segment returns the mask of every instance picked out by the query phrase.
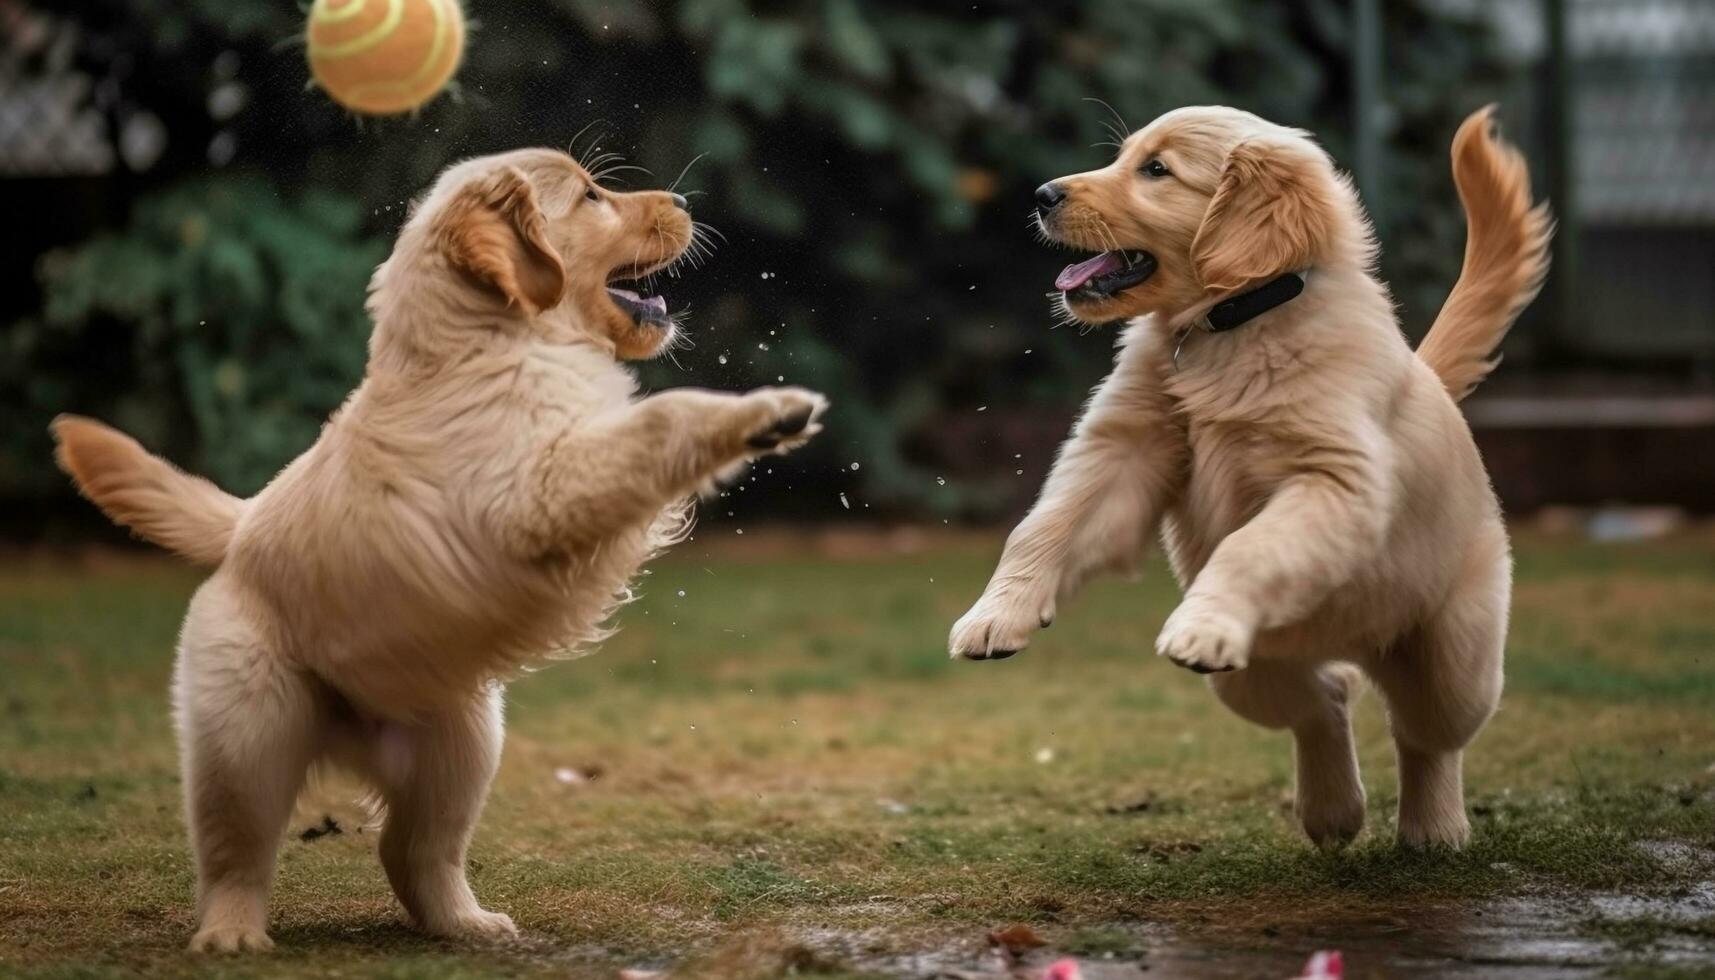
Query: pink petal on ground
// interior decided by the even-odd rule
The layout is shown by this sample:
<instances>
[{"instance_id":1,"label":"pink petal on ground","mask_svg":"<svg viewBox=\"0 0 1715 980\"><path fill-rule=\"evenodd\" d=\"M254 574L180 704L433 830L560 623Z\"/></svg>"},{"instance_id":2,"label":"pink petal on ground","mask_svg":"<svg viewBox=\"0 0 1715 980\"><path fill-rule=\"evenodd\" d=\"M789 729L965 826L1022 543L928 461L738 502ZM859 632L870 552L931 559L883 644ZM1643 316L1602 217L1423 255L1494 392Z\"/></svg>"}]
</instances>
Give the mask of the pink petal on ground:
<instances>
[{"instance_id":1,"label":"pink petal on ground","mask_svg":"<svg viewBox=\"0 0 1715 980\"><path fill-rule=\"evenodd\" d=\"M1341 952L1337 951L1320 951L1311 956L1298 980L1336 980L1343 976L1343 958Z\"/></svg>"},{"instance_id":2,"label":"pink petal on ground","mask_svg":"<svg viewBox=\"0 0 1715 980\"><path fill-rule=\"evenodd\" d=\"M1044 975L1043 980L1082 980L1079 964L1075 959L1065 958L1050 965Z\"/></svg>"}]
</instances>

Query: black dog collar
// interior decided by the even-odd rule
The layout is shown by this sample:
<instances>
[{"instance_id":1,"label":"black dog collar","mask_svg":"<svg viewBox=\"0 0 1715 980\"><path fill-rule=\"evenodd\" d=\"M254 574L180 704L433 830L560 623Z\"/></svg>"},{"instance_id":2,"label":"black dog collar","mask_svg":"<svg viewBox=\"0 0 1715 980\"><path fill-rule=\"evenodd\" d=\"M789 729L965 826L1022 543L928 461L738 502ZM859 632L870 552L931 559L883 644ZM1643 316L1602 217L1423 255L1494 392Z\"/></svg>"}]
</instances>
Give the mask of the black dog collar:
<instances>
[{"instance_id":1,"label":"black dog collar","mask_svg":"<svg viewBox=\"0 0 1715 980\"><path fill-rule=\"evenodd\" d=\"M1200 327L1211 333L1228 331L1280 306L1301 294L1309 273L1305 270L1301 272L1286 273L1251 291L1231 297L1217 304L1201 317L1181 329L1173 353L1173 366L1177 370L1181 352L1187 339L1196 328Z\"/></svg>"},{"instance_id":2,"label":"black dog collar","mask_svg":"<svg viewBox=\"0 0 1715 980\"><path fill-rule=\"evenodd\" d=\"M1206 326L1210 332L1223 332L1237 327L1287 302L1301 294L1305 285L1305 275L1301 273L1286 273L1251 291L1228 298L1210 309L1205 316Z\"/></svg>"}]
</instances>

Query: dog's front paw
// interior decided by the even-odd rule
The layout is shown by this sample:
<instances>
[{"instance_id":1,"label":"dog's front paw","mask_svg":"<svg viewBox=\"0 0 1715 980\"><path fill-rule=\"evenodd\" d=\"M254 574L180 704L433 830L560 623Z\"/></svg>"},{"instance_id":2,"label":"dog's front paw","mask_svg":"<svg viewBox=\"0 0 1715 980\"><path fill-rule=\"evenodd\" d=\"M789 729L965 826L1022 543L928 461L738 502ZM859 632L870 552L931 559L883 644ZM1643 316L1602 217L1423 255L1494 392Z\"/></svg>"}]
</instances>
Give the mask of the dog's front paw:
<instances>
[{"instance_id":1,"label":"dog's front paw","mask_svg":"<svg viewBox=\"0 0 1715 980\"><path fill-rule=\"evenodd\" d=\"M1199 673L1209 673L1242 669L1247 665L1254 632L1250 624L1211 601L1187 598L1168 618L1156 642L1156 652L1178 665Z\"/></svg>"},{"instance_id":2,"label":"dog's front paw","mask_svg":"<svg viewBox=\"0 0 1715 980\"><path fill-rule=\"evenodd\" d=\"M263 929L251 926L232 924L224 924L202 928L193 936L189 947L192 952L209 953L266 952L274 949L274 944Z\"/></svg>"},{"instance_id":3,"label":"dog's front paw","mask_svg":"<svg viewBox=\"0 0 1715 980\"><path fill-rule=\"evenodd\" d=\"M1009 658L1026 647L1033 632L1052 623L1055 614L1054 597L1041 598L1026 594L986 591L983 597L953 626L949 639L950 657L977 660L997 660Z\"/></svg>"},{"instance_id":4,"label":"dog's front paw","mask_svg":"<svg viewBox=\"0 0 1715 980\"><path fill-rule=\"evenodd\" d=\"M512 919L504 913L490 912L479 908L424 925L427 931L437 936L483 942L501 942L518 938L519 932Z\"/></svg>"},{"instance_id":5,"label":"dog's front paw","mask_svg":"<svg viewBox=\"0 0 1715 980\"><path fill-rule=\"evenodd\" d=\"M1300 786L1294 804L1294 810L1307 836L1319 849L1330 851L1342 849L1358 836L1365 819L1366 798L1361 785L1355 785L1341 792L1330 788Z\"/></svg>"},{"instance_id":6,"label":"dog's front paw","mask_svg":"<svg viewBox=\"0 0 1715 980\"><path fill-rule=\"evenodd\" d=\"M828 400L820 394L803 388L758 388L743 396L745 419L742 436L746 454L751 455L768 452L783 454L802 445L821 430L819 419L828 407Z\"/></svg>"}]
</instances>

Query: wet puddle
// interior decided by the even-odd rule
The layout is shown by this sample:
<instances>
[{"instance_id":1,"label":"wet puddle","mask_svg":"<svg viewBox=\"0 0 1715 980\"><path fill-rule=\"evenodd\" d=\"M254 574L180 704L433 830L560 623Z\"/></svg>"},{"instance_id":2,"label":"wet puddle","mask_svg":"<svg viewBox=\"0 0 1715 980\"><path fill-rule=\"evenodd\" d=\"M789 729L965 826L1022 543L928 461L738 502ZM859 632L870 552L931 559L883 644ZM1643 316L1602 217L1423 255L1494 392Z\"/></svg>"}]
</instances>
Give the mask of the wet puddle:
<instances>
[{"instance_id":1,"label":"wet puddle","mask_svg":"<svg viewBox=\"0 0 1715 980\"><path fill-rule=\"evenodd\" d=\"M1648 897L1605 895L1523 897L1341 918L1235 928L1212 923L1190 927L1129 923L1079 930L1080 935L1100 934L1103 952L1076 954L1085 980L1188 978L1207 980L1296 977L1310 954L1323 948L1343 951L1347 977L1514 978L1544 980L1600 976L1617 965L1639 963L1715 969L1715 882L1704 882L1676 892ZM1037 980L1052 962L1070 954L1048 946L1013 955L991 945L985 937L963 937L932 948L900 950L898 937L875 931L819 930L791 932L788 936L819 963L914 980Z\"/></svg>"}]
</instances>

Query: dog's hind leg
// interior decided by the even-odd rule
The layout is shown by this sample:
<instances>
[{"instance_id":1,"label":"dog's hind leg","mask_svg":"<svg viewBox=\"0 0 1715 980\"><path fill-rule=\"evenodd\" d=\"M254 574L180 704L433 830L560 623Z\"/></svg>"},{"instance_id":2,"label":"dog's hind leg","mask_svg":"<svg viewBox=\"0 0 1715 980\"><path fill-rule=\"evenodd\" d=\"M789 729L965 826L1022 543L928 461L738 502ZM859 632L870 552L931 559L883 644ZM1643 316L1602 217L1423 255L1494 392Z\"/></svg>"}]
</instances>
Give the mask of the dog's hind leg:
<instances>
[{"instance_id":1,"label":"dog's hind leg","mask_svg":"<svg viewBox=\"0 0 1715 980\"><path fill-rule=\"evenodd\" d=\"M1471 834L1463 794L1462 753L1493 713L1499 701L1510 592L1510 562L1503 537L1498 545L1473 547L1463 578L1442 610L1366 667L1387 700L1398 757L1400 792L1397 836L1402 845L1463 847Z\"/></svg>"},{"instance_id":2,"label":"dog's hind leg","mask_svg":"<svg viewBox=\"0 0 1715 980\"><path fill-rule=\"evenodd\" d=\"M1360 778L1349 718L1349 706L1361 681L1358 669L1348 664L1315 665L1292 661L1260 660L1243 670L1209 676L1212 689L1228 708L1249 721L1272 729L1288 729L1293 733L1296 769L1295 812L1308 837L1321 848L1339 848L1355 838L1364 823L1366 798Z\"/></svg>"},{"instance_id":3,"label":"dog's hind leg","mask_svg":"<svg viewBox=\"0 0 1715 980\"><path fill-rule=\"evenodd\" d=\"M379 853L391 885L410 916L424 930L435 935L493 939L513 937L517 931L510 917L482 909L467 883L465 865L468 844L500 761L503 740L501 688L494 685L475 696L467 705L419 723L386 723L380 726L372 752L372 769L388 808Z\"/></svg>"},{"instance_id":4,"label":"dog's hind leg","mask_svg":"<svg viewBox=\"0 0 1715 980\"><path fill-rule=\"evenodd\" d=\"M197 865L199 927L190 944L193 951L265 951L273 946L266 933L267 905L279 842L313 753L321 712L319 695L310 680L266 651L217 580L204 587L192 604L181 644L173 683L188 823Z\"/></svg>"}]
</instances>

